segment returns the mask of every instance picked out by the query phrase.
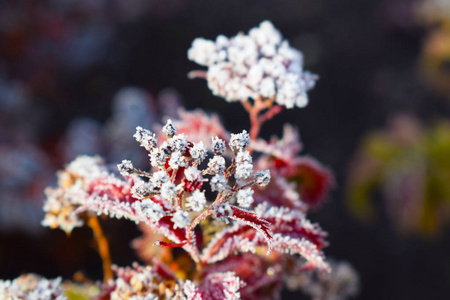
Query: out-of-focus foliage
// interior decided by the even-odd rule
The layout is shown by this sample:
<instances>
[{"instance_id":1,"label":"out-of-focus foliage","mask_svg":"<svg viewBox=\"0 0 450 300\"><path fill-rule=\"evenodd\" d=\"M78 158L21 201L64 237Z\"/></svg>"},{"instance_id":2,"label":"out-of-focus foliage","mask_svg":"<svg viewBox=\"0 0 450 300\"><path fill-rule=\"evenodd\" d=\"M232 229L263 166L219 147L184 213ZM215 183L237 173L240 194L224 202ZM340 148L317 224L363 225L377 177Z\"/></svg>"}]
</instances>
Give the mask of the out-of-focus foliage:
<instances>
[{"instance_id":1,"label":"out-of-focus foliage","mask_svg":"<svg viewBox=\"0 0 450 300\"><path fill-rule=\"evenodd\" d=\"M418 120L411 116L401 115L396 117L386 129L370 133L361 144L350 169L348 185L348 204L352 212L361 219L367 221L374 219L380 206L385 206L391 221L400 232L405 233L419 232L423 234L432 235L439 233L447 225L450 215L450 122L442 120L427 128L422 125ZM383 200L383 204L376 203L379 197Z\"/></svg>"},{"instance_id":2,"label":"out-of-focus foliage","mask_svg":"<svg viewBox=\"0 0 450 300\"><path fill-rule=\"evenodd\" d=\"M427 84L437 93L448 97L450 90L450 1L444 0L425 0L420 2L416 7L416 15L419 22L431 28L425 40L420 58L420 67Z\"/></svg>"}]
</instances>

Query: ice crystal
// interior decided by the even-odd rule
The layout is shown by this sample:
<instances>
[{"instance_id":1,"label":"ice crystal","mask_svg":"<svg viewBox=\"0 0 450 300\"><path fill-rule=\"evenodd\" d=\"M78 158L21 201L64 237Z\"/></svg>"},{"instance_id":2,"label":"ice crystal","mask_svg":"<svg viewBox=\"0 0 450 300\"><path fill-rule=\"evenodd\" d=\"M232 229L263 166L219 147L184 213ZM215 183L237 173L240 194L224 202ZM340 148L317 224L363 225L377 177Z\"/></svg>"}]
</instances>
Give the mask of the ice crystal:
<instances>
[{"instance_id":1,"label":"ice crystal","mask_svg":"<svg viewBox=\"0 0 450 300\"><path fill-rule=\"evenodd\" d=\"M206 198L204 192L200 192L199 190L195 190L192 195L186 199L187 203L186 206L191 208L192 210L197 211L202 211L204 208L206 204Z\"/></svg>"},{"instance_id":2,"label":"ice crystal","mask_svg":"<svg viewBox=\"0 0 450 300\"><path fill-rule=\"evenodd\" d=\"M172 137L176 134L178 129L177 128L173 123L171 119L169 119L164 127L162 128L162 132L168 137Z\"/></svg>"},{"instance_id":3,"label":"ice crystal","mask_svg":"<svg viewBox=\"0 0 450 300\"><path fill-rule=\"evenodd\" d=\"M231 137L230 142L229 144L231 149L236 152L239 151L245 151L249 145L250 143L250 137L246 130L243 130L242 133L236 134L232 134Z\"/></svg>"},{"instance_id":4,"label":"ice crystal","mask_svg":"<svg viewBox=\"0 0 450 300\"><path fill-rule=\"evenodd\" d=\"M190 224L191 223L191 219L186 211L177 211L173 216L171 220L172 220L174 224L174 228L183 228Z\"/></svg>"},{"instance_id":5,"label":"ice crystal","mask_svg":"<svg viewBox=\"0 0 450 300\"><path fill-rule=\"evenodd\" d=\"M157 143L156 135L148 130L141 128L143 127L138 126L137 128L136 126L136 132L133 136L140 144L144 148L149 151L153 148L156 147Z\"/></svg>"},{"instance_id":6,"label":"ice crystal","mask_svg":"<svg viewBox=\"0 0 450 300\"><path fill-rule=\"evenodd\" d=\"M255 179L256 183L260 186L265 186L269 184L271 177L269 169L264 171L260 171L255 175Z\"/></svg>"},{"instance_id":7,"label":"ice crystal","mask_svg":"<svg viewBox=\"0 0 450 300\"><path fill-rule=\"evenodd\" d=\"M215 155L221 155L226 149L225 141L216 136L212 137L212 147L211 145L212 150Z\"/></svg>"},{"instance_id":8,"label":"ice crystal","mask_svg":"<svg viewBox=\"0 0 450 300\"><path fill-rule=\"evenodd\" d=\"M227 186L227 180L223 175L217 174L213 176L210 181L211 189L212 191L216 191L221 192L225 190Z\"/></svg>"},{"instance_id":9,"label":"ice crystal","mask_svg":"<svg viewBox=\"0 0 450 300\"><path fill-rule=\"evenodd\" d=\"M240 190L236 193L237 201L241 207L249 207L253 202L253 190L249 188L244 189Z\"/></svg>"}]
</instances>

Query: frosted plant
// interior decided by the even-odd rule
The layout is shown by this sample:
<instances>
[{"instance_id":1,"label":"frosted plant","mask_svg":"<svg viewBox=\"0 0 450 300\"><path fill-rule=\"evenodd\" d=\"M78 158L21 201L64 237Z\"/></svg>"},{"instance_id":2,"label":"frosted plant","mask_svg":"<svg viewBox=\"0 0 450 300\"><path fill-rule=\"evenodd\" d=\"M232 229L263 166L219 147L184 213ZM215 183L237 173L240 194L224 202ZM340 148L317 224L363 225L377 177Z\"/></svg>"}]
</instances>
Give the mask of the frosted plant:
<instances>
[{"instance_id":1,"label":"frosted plant","mask_svg":"<svg viewBox=\"0 0 450 300\"><path fill-rule=\"evenodd\" d=\"M251 29L247 35L242 33L230 38L220 35L214 41L198 38L193 41L192 46L188 51L188 58L200 65L209 67L205 75L208 82L208 86L214 94L221 97L230 102L272 98L278 104L289 108L306 106L308 102L307 91L314 87L316 79L315 75L303 70L303 53L291 47L288 41L283 39L281 34L270 21L264 21L257 27ZM200 73L192 73L192 76L196 76Z\"/></svg>"},{"instance_id":2,"label":"frosted plant","mask_svg":"<svg viewBox=\"0 0 450 300\"><path fill-rule=\"evenodd\" d=\"M251 29L247 35L240 33L230 39L220 34L215 41L198 38L194 40L191 47L188 51L188 58L200 65L208 67L207 71L198 70L189 73L190 78L203 78L207 80L208 86L214 95L222 97L229 102L240 101L249 114L251 125L250 138L256 139L262 124L276 115L285 107L289 109L296 107L305 107L308 103L308 91L313 88L318 77L310 72L304 70L303 55L300 51L291 47L288 41L283 39L281 34L270 21L264 21L257 27Z\"/></svg>"},{"instance_id":3,"label":"frosted plant","mask_svg":"<svg viewBox=\"0 0 450 300\"><path fill-rule=\"evenodd\" d=\"M64 300L69 299L64 295L65 290L61 285L63 279L59 278L49 280L33 274L25 274L13 280L0 280L0 299L13 299L36 300Z\"/></svg>"},{"instance_id":4,"label":"frosted plant","mask_svg":"<svg viewBox=\"0 0 450 300\"><path fill-rule=\"evenodd\" d=\"M79 157L58 173L58 186L47 190L47 199L44 205L46 215L42 225L54 228L58 227L69 233L76 227L87 225L92 228L103 263L104 283L98 284L99 294L95 297L103 299L164 299L197 300L246 299L253 300L278 299L287 278L293 282L308 273L312 276L326 276L331 270L322 250L327 245L326 234L318 224L311 223L307 217L308 210L321 204L333 181L330 172L313 158L298 156L301 148L296 130L286 126L283 139L273 138L267 142L257 138L260 126L280 111L281 105L289 107L306 105L306 91L313 86L315 78L302 70L302 54L290 46L267 20L246 35L241 34L230 39L219 37L216 42L199 39L195 41L189 53L190 58L208 67L208 83L211 89L231 101L240 100L249 113L251 122L250 130L231 134L220 123L217 115L209 115L199 110L192 112L180 110L178 119L170 119L154 130L137 126L134 136L139 145L148 152L150 170L137 169L130 160L124 160L113 170L99 157ZM115 219L127 219L139 225L144 235L132 243L145 264L124 268L111 265L107 240L103 233L98 219L100 215ZM296 287L308 292L318 284L310 280L307 286L298 284ZM173 248L183 249L174 255Z\"/></svg>"},{"instance_id":5,"label":"frosted plant","mask_svg":"<svg viewBox=\"0 0 450 300\"><path fill-rule=\"evenodd\" d=\"M352 266L345 262L330 261L330 265L332 269L332 272L328 274L315 274L306 272L299 276L287 279L288 287L295 289L302 287L304 292L312 297L313 300L344 300L356 295L359 289L359 278L357 273Z\"/></svg>"}]
</instances>

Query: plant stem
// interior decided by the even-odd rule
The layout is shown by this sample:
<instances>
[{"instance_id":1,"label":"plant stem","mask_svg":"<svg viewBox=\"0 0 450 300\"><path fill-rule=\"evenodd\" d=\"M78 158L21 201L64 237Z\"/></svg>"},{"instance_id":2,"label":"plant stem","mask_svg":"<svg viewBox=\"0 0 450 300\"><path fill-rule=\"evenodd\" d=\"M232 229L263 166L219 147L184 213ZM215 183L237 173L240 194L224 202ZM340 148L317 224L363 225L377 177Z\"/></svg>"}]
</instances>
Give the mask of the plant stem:
<instances>
[{"instance_id":1,"label":"plant stem","mask_svg":"<svg viewBox=\"0 0 450 300\"><path fill-rule=\"evenodd\" d=\"M92 216L88 218L87 225L92 229L98 248L98 252L102 260L103 268L103 282L106 283L110 279L114 277L113 273L111 269L111 260L109 246L108 241L104 234L100 224L97 216Z\"/></svg>"}]
</instances>

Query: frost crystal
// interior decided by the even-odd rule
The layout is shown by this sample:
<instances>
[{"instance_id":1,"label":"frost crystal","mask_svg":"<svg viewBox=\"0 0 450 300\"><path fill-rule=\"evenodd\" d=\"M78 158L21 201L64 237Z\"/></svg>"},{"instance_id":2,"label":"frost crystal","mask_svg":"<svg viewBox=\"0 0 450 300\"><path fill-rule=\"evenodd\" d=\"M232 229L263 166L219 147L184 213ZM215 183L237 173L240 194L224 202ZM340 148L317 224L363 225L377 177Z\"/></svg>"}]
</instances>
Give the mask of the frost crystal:
<instances>
[{"instance_id":1,"label":"frost crystal","mask_svg":"<svg viewBox=\"0 0 450 300\"><path fill-rule=\"evenodd\" d=\"M131 161L127 160L123 160L122 163L117 165L119 171L121 175L125 177L133 174L135 170L133 165Z\"/></svg>"},{"instance_id":2,"label":"frost crystal","mask_svg":"<svg viewBox=\"0 0 450 300\"><path fill-rule=\"evenodd\" d=\"M225 159L221 156L216 155L208 161L208 170L212 172L214 174L220 174L224 172L225 170Z\"/></svg>"},{"instance_id":3,"label":"frost crystal","mask_svg":"<svg viewBox=\"0 0 450 300\"><path fill-rule=\"evenodd\" d=\"M243 132L238 134L231 134L231 138L229 144L231 149L236 152L239 151L245 151L249 145L250 143L250 137L246 130L243 130Z\"/></svg>"},{"instance_id":4,"label":"frost crystal","mask_svg":"<svg viewBox=\"0 0 450 300\"><path fill-rule=\"evenodd\" d=\"M187 226L191 223L191 219L186 211L177 211L173 216L171 219L174 224L174 226L173 224L174 229L179 228L184 228Z\"/></svg>"},{"instance_id":5,"label":"frost crystal","mask_svg":"<svg viewBox=\"0 0 450 300\"><path fill-rule=\"evenodd\" d=\"M249 207L253 202L253 195L254 191L250 188L246 188L246 189L239 190L236 195L237 199L237 203L238 202L240 206L245 207Z\"/></svg>"},{"instance_id":6,"label":"frost crystal","mask_svg":"<svg viewBox=\"0 0 450 300\"><path fill-rule=\"evenodd\" d=\"M188 142L185 134L180 134L173 136L173 137L170 141L170 143L173 149L173 151L178 151L182 153L184 153L186 150L188 146Z\"/></svg>"},{"instance_id":7,"label":"frost crystal","mask_svg":"<svg viewBox=\"0 0 450 300\"><path fill-rule=\"evenodd\" d=\"M186 180L193 182L201 179L201 175L199 170L195 167L188 167L190 168L186 168L184 173L185 175Z\"/></svg>"},{"instance_id":8,"label":"frost crystal","mask_svg":"<svg viewBox=\"0 0 450 300\"><path fill-rule=\"evenodd\" d=\"M212 145L211 143L212 150L215 155L221 155L226 149L225 141L216 136L212 137Z\"/></svg>"},{"instance_id":9,"label":"frost crystal","mask_svg":"<svg viewBox=\"0 0 450 300\"><path fill-rule=\"evenodd\" d=\"M161 196L165 199L171 199L175 198L178 192L176 187L175 184L170 181L165 183L161 186Z\"/></svg>"},{"instance_id":10,"label":"frost crystal","mask_svg":"<svg viewBox=\"0 0 450 300\"><path fill-rule=\"evenodd\" d=\"M256 173L255 178L256 184L258 184L260 186L265 186L269 184L271 177L269 169L264 171L260 171Z\"/></svg>"},{"instance_id":11,"label":"frost crystal","mask_svg":"<svg viewBox=\"0 0 450 300\"><path fill-rule=\"evenodd\" d=\"M144 199L144 200L133 203L133 207L138 213L139 214L143 214L144 216L157 221L161 219L164 215L164 211L162 206L159 204L155 202L150 199Z\"/></svg>"},{"instance_id":12,"label":"frost crystal","mask_svg":"<svg viewBox=\"0 0 450 300\"><path fill-rule=\"evenodd\" d=\"M136 133L132 136L140 143L141 147L144 147L149 152L152 148L156 147L157 143L156 135L148 130L139 126L137 127L136 128Z\"/></svg>"},{"instance_id":13,"label":"frost crystal","mask_svg":"<svg viewBox=\"0 0 450 300\"><path fill-rule=\"evenodd\" d=\"M221 192L225 190L227 186L227 180L223 175L217 174L210 179L210 184L212 192L213 191Z\"/></svg>"},{"instance_id":14,"label":"frost crystal","mask_svg":"<svg viewBox=\"0 0 450 300\"><path fill-rule=\"evenodd\" d=\"M188 58L201 65L208 67L207 74L208 87L212 90L213 94L224 98L228 101L240 101L249 99L268 98L275 98L276 103L290 108L296 107L304 107L308 101L307 92L314 87L317 76L303 70L303 54L290 46L288 41L284 40L279 31L268 21L264 21L257 27L250 30L248 36L241 33L229 39L223 36L218 36L216 41L212 41L198 38L193 41L192 46L188 51Z\"/></svg>"},{"instance_id":15,"label":"frost crystal","mask_svg":"<svg viewBox=\"0 0 450 300\"><path fill-rule=\"evenodd\" d=\"M190 150L190 154L196 164L200 164L206 157L207 153L207 149L204 145L202 141L198 142L200 143L195 143L193 147Z\"/></svg>"},{"instance_id":16,"label":"frost crystal","mask_svg":"<svg viewBox=\"0 0 450 300\"><path fill-rule=\"evenodd\" d=\"M141 181L133 185L131 192L131 193L135 198L140 199L144 199L149 197L150 195L151 197L151 188L148 184L143 181Z\"/></svg>"},{"instance_id":17,"label":"frost crystal","mask_svg":"<svg viewBox=\"0 0 450 300\"><path fill-rule=\"evenodd\" d=\"M177 133L177 128L173 123L171 119L169 119L166 124L162 129L162 131L166 136L171 138L172 137Z\"/></svg>"},{"instance_id":18,"label":"frost crystal","mask_svg":"<svg viewBox=\"0 0 450 300\"><path fill-rule=\"evenodd\" d=\"M204 208L206 204L206 198L204 192L200 192L199 190L195 190L190 197L186 198L187 203L186 206L191 208L192 210L197 211L202 211Z\"/></svg>"},{"instance_id":19,"label":"frost crystal","mask_svg":"<svg viewBox=\"0 0 450 300\"><path fill-rule=\"evenodd\" d=\"M174 151L176 152L173 152L169 161L169 165L172 169L176 170L180 168L180 167L184 167L187 166L187 162L185 159L184 155L179 151Z\"/></svg>"},{"instance_id":20,"label":"frost crystal","mask_svg":"<svg viewBox=\"0 0 450 300\"><path fill-rule=\"evenodd\" d=\"M157 187L161 187L162 185L168 181L169 181L169 177L167 175L165 171L158 171L154 173L153 174L150 180L153 186Z\"/></svg>"}]
</instances>

